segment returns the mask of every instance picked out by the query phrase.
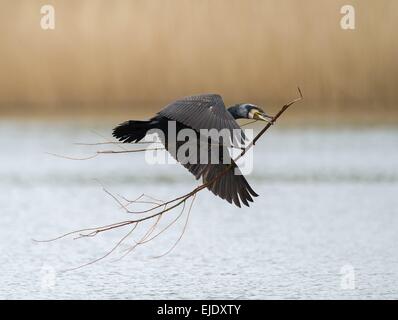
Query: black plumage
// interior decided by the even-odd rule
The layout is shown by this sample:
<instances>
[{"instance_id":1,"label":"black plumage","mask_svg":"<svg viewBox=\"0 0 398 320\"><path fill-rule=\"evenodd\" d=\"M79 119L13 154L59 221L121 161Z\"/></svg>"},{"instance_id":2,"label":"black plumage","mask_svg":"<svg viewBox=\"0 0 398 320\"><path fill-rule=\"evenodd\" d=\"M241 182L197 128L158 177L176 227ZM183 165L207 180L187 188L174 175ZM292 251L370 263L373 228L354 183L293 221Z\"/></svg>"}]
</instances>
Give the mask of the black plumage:
<instances>
[{"instance_id":1,"label":"black plumage","mask_svg":"<svg viewBox=\"0 0 398 320\"><path fill-rule=\"evenodd\" d=\"M178 150L185 141L167 141L168 133L168 122L172 120L176 121L176 132L186 128L194 129L197 134L198 148L200 143L212 143L207 139L203 139L199 132L200 129L214 129L218 130L227 129L230 133L232 140L242 137L239 131L240 127L235 119L246 118L265 120L269 117L257 106L250 104L238 104L231 107L227 110L220 95L214 94L206 94L202 95L190 96L176 101L168 105L157 113L157 115L147 121L138 121L132 120L124 122L114 129L113 134L118 140L128 143L137 142L144 138L149 130L156 129L163 131L164 135L162 142L173 157L178 161L175 153L170 151ZM199 163L200 156L199 152L195 161L181 164L186 168L198 179L202 178L203 182L211 182L231 164L234 167L212 183L207 188L216 195L240 207L241 202L248 207L253 198L258 196L250 186L244 176L240 172L236 164L225 150L226 144L216 146L219 150L220 159L219 163Z\"/></svg>"}]
</instances>

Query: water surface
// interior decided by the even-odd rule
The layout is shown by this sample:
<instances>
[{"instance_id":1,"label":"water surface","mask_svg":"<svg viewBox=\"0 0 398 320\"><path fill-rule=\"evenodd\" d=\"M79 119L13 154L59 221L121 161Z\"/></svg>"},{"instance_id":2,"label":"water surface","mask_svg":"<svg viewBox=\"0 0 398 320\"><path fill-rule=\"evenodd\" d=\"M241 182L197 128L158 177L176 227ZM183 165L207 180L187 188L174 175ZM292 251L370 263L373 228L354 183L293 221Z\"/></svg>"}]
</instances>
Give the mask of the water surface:
<instances>
[{"instance_id":1,"label":"water surface","mask_svg":"<svg viewBox=\"0 0 398 320\"><path fill-rule=\"evenodd\" d=\"M75 267L98 257L110 249L127 230L109 232L90 239L73 240L69 238L51 243L37 244L31 238L46 239L68 231L125 220L130 217L102 190L101 183L113 192L132 198L144 192L164 200L185 193L197 185L192 176L179 166L148 166L142 154L106 155L87 161L74 161L52 157L48 152L78 156L89 155L94 148L73 145L74 142L102 140L93 130L108 137L112 124L99 126L67 123L21 122L2 121L0 129L1 160L0 173L0 298L115 299L180 299L218 299L389 298L398 298L398 128L325 129L313 128L273 128L255 147L255 170L247 179L260 195L251 208L236 208L206 192L200 193L193 207L187 229L182 240L170 254L158 259L152 258L168 250L179 236L183 221L152 242L120 260L110 259L72 272L62 273L64 269ZM343 285L348 276L350 286Z\"/></svg>"}]
</instances>

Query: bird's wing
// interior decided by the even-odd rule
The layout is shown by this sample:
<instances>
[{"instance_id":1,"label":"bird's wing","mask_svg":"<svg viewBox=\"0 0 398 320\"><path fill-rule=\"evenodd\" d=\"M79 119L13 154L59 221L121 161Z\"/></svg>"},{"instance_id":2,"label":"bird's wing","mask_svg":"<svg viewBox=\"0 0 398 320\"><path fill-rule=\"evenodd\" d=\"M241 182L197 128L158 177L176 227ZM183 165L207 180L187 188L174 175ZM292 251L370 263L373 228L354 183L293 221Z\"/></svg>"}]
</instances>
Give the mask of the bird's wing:
<instances>
[{"instance_id":1,"label":"bird's wing","mask_svg":"<svg viewBox=\"0 0 398 320\"><path fill-rule=\"evenodd\" d=\"M206 187L217 196L228 201L229 203L233 203L240 208L242 202L244 205L249 206L249 202L253 202L253 197L258 196L250 186L246 179L241 173L238 167L228 152L224 152L226 147L222 146L217 146L219 149L219 155L223 155L219 159L219 163L201 163L201 150L200 143L206 143L198 137L197 144L198 142L196 160L194 158L192 162L181 161L178 157L178 153L170 152L170 155L179 162L194 175L197 180L202 179L204 183L208 183L210 184ZM177 150L186 142L184 141L174 141L165 142L164 137L160 136L160 138L165 147L169 152L170 148ZM212 159L212 149L210 144L207 151L209 153L207 159ZM232 168L227 169L231 164Z\"/></svg>"},{"instance_id":2,"label":"bird's wing","mask_svg":"<svg viewBox=\"0 0 398 320\"><path fill-rule=\"evenodd\" d=\"M221 198L226 200L230 203L234 202L235 206L241 207L240 202L249 207L249 202L253 202L253 198L258 196L251 187L245 178L241 173L235 162L231 159L231 164L234 168L231 168L219 178L216 179L217 176L222 174L226 170L228 169L229 164L183 164L185 168L186 168L198 179L202 178L204 183L210 182L216 180L207 187L208 189Z\"/></svg>"},{"instance_id":3,"label":"bird's wing","mask_svg":"<svg viewBox=\"0 0 398 320\"><path fill-rule=\"evenodd\" d=\"M218 129L216 130L228 129L232 131L234 129L240 129L238 124L230 113L226 109L221 96L217 94L204 94L202 95L190 96L176 101L168 105L157 113L167 118L179 122L198 131L201 129Z\"/></svg>"},{"instance_id":4,"label":"bird's wing","mask_svg":"<svg viewBox=\"0 0 398 320\"><path fill-rule=\"evenodd\" d=\"M198 131L201 129L216 129L218 130L227 129L231 131L231 137L240 139L244 136L242 132L233 132L234 129L240 129L238 124L230 113L226 109L221 96L216 94L203 94L205 95L190 96L176 101L168 105L157 114L169 119L177 121L188 127L192 128ZM239 169L232 159L230 159L233 167L221 177L206 187L216 195L240 207L240 201L248 206L249 202L253 201L252 197L256 197L257 195L250 186L244 176L238 173ZM229 164L211 164L202 164L198 162L197 164L185 163L184 166L198 179L202 178L204 183L209 182L226 170ZM180 146L181 142L177 142L177 150ZM168 148L166 143L166 150Z\"/></svg>"}]
</instances>

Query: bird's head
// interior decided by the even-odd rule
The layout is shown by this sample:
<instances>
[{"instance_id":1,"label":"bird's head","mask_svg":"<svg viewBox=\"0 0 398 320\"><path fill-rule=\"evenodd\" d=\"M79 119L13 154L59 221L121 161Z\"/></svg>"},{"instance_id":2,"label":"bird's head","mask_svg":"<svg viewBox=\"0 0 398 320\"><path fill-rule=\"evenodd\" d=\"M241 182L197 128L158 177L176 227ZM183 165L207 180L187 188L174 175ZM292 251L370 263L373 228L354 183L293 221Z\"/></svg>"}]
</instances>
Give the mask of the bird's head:
<instances>
[{"instance_id":1,"label":"bird's head","mask_svg":"<svg viewBox=\"0 0 398 320\"><path fill-rule=\"evenodd\" d=\"M228 110L235 119L249 119L260 120L269 122L272 118L272 117L268 115L259 107L253 104L248 103L244 103L242 104L237 104L229 108L228 109Z\"/></svg>"}]
</instances>

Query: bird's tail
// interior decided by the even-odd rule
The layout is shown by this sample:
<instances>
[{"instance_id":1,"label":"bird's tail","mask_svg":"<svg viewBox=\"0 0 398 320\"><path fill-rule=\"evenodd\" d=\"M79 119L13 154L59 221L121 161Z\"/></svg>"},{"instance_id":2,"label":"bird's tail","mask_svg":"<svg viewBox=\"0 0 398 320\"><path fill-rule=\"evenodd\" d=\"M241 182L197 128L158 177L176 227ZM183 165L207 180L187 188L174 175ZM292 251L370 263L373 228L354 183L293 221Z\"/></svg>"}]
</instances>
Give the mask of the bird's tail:
<instances>
[{"instance_id":1,"label":"bird's tail","mask_svg":"<svg viewBox=\"0 0 398 320\"><path fill-rule=\"evenodd\" d=\"M113 136L119 140L125 143L137 142L144 138L148 131L153 128L151 121L147 121L129 120L119 125L113 129Z\"/></svg>"}]
</instances>

